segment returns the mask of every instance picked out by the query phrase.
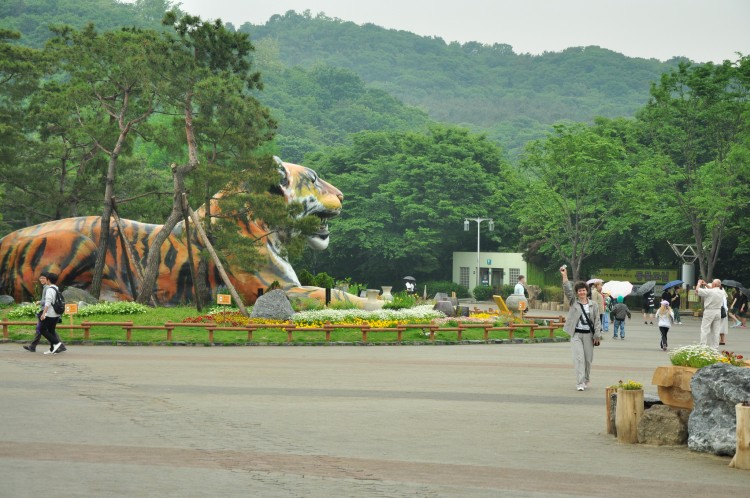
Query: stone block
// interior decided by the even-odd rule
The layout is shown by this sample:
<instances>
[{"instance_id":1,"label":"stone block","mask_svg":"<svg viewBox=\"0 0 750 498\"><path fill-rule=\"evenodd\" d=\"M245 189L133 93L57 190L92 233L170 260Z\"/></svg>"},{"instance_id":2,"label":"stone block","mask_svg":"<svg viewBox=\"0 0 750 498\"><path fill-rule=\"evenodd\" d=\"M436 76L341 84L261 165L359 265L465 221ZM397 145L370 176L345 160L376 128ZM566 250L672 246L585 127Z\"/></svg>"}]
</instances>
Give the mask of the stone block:
<instances>
[{"instance_id":1,"label":"stone block","mask_svg":"<svg viewBox=\"0 0 750 498\"><path fill-rule=\"evenodd\" d=\"M679 408L675 408L660 404L656 404L643 412L643 415L638 425L638 443L657 445L670 445L674 446L686 444L688 436L688 421L690 410Z\"/></svg>"}]
</instances>

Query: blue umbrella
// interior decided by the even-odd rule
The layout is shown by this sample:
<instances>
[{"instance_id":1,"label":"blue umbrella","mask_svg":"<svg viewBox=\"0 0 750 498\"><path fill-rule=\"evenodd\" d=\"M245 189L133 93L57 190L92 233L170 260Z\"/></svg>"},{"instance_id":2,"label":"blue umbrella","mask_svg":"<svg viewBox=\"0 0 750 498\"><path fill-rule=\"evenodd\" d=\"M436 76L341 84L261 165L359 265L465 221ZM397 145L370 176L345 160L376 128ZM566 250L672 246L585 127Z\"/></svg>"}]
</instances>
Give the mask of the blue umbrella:
<instances>
[{"instance_id":1,"label":"blue umbrella","mask_svg":"<svg viewBox=\"0 0 750 498\"><path fill-rule=\"evenodd\" d=\"M663 290L667 290L673 287L679 286L680 285L684 283L682 280L674 280L669 282L663 286Z\"/></svg>"}]
</instances>

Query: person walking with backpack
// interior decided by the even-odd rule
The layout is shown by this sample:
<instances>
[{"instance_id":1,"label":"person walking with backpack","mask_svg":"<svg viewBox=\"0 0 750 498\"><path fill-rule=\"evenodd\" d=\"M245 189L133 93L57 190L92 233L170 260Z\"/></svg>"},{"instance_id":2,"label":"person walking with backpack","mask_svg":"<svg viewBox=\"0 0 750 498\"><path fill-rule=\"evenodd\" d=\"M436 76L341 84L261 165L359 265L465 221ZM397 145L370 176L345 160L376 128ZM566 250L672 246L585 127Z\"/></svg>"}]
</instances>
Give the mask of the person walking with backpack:
<instances>
[{"instance_id":1,"label":"person walking with backpack","mask_svg":"<svg viewBox=\"0 0 750 498\"><path fill-rule=\"evenodd\" d=\"M628 307L624 302L623 296L617 296L616 303L613 308L614 332L613 339L617 338L619 329L621 340L625 339L625 318L632 319L631 313Z\"/></svg>"},{"instance_id":2,"label":"person walking with backpack","mask_svg":"<svg viewBox=\"0 0 750 498\"><path fill-rule=\"evenodd\" d=\"M54 304L58 300L57 296L60 291L56 285L58 277L56 273L47 273L47 279L49 285L44 295L44 299L43 308L40 316L41 326L40 330L42 335L47 339L51 346L51 350L43 352L46 354L56 354L65 351L66 349L56 332L56 326L60 318L61 313L55 310Z\"/></svg>"}]
</instances>

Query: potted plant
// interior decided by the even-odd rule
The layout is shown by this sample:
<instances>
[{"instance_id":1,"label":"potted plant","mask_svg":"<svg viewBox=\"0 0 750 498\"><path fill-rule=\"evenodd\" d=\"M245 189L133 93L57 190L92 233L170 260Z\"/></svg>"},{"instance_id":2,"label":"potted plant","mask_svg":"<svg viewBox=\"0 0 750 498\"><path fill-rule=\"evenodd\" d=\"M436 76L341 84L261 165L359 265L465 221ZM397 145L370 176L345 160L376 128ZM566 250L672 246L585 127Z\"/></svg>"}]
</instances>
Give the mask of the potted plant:
<instances>
[{"instance_id":1,"label":"potted plant","mask_svg":"<svg viewBox=\"0 0 750 498\"><path fill-rule=\"evenodd\" d=\"M704 345L688 345L669 352L672 366L656 367L651 383L657 386L659 398L665 405L693 410L693 400L690 385L692 377L698 369L712 364L721 362L742 367L748 366L742 356L729 351L720 351Z\"/></svg>"},{"instance_id":2,"label":"potted plant","mask_svg":"<svg viewBox=\"0 0 750 498\"><path fill-rule=\"evenodd\" d=\"M615 422L618 442L634 444L638 442L637 427L644 410L644 393L642 384L631 380L624 383L621 380L618 385L617 394L617 403L615 415Z\"/></svg>"}]
</instances>

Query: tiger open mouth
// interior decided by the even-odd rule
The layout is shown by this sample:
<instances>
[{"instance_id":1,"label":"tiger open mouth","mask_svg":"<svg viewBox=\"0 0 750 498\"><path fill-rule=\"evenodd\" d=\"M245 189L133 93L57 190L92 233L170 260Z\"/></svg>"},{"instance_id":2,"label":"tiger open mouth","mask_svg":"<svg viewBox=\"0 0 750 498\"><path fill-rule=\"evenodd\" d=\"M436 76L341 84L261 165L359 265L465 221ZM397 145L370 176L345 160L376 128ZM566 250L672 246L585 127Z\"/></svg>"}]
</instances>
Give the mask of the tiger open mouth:
<instances>
[{"instance_id":1,"label":"tiger open mouth","mask_svg":"<svg viewBox=\"0 0 750 498\"><path fill-rule=\"evenodd\" d=\"M329 224L329 220L339 215L341 210L326 210L310 214L318 217L320 220L320 225L317 231L308 237L308 245L315 250L323 250L327 248L330 239Z\"/></svg>"}]
</instances>

